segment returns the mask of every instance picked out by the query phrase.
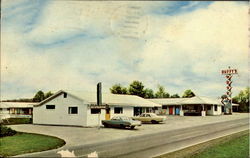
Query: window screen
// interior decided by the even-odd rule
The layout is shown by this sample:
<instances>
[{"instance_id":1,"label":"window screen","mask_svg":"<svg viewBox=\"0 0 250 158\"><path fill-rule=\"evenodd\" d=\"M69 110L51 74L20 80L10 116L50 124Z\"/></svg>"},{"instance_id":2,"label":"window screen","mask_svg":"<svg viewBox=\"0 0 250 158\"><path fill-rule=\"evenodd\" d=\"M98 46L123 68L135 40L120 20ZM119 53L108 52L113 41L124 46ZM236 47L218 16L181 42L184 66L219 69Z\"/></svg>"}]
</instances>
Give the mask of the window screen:
<instances>
[{"instance_id":1,"label":"window screen","mask_svg":"<svg viewBox=\"0 0 250 158\"><path fill-rule=\"evenodd\" d=\"M77 114L78 112L78 107L69 107L68 112L70 114Z\"/></svg>"},{"instance_id":2,"label":"window screen","mask_svg":"<svg viewBox=\"0 0 250 158\"><path fill-rule=\"evenodd\" d=\"M55 109L55 105L46 105L46 109Z\"/></svg>"},{"instance_id":3,"label":"window screen","mask_svg":"<svg viewBox=\"0 0 250 158\"><path fill-rule=\"evenodd\" d=\"M101 109L91 109L91 114L97 114L101 113Z\"/></svg>"},{"instance_id":4,"label":"window screen","mask_svg":"<svg viewBox=\"0 0 250 158\"><path fill-rule=\"evenodd\" d=\"M214 105L214 110L217 111L217 105Z\"/></svg>"},{"instance_id":5,"label":"window screen","mask_svg":"<svg viewBox=\"0 0 250 158\"><path fill-rule=\"evenodd\" d=\"M123 112L123 108L119 107L115 107L114 109L114 113L117 114L122 114Z\"/></svg>"}]
</instances>

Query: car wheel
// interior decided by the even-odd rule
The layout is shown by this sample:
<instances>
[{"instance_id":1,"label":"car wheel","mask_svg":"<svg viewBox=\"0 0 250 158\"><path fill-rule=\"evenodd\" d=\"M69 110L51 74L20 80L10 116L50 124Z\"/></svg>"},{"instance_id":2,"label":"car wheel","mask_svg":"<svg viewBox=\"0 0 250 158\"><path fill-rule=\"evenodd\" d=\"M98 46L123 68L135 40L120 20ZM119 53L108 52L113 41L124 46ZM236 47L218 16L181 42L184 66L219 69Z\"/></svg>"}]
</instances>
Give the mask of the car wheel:
<instances>
[{"instance_id":1,"label":"car wheel","mask_svg":"<svg viewBox=\"0 0 250 158\"><path fill-rule=\"evenodd\" d=\"M130 129L134 129L135 127L136 126L131 126Z\"/></svg>"},{"instance_id":2,"label":"car wheel","mask_svg":"<svg viewBox=\"0 0 250 158\"><path fill-rule=\"evenodd\" d=\"M106 124L104 124L104 127L106 128L110 127Z\"/></svg>"},{"instance_id":3,"label":"car wheel","mask_svg":"<svg viewBox=\"0 0 250 158\"><path fill-rule=\"evenodd\" d=\"M157 124L158 122L154 120L150 121L154 124Z\"/></svg>"}]
</instances>

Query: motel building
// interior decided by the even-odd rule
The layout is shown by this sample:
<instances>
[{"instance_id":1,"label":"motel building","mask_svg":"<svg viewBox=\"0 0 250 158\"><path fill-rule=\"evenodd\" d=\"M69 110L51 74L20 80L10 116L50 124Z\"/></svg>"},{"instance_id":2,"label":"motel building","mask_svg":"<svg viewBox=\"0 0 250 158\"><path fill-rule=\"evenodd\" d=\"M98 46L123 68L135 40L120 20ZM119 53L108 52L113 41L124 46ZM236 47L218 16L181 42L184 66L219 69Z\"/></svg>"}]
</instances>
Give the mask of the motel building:
<instances>
[{"instance_id":1,"label":"motel building","mask_svg":"<svg viewBox=\"0 0 250 158\"><path fill-rule=\"evenodd\" d=\"M50 97L35 105L33 109L33 124L59 125L87 126L96 126L101 124L101 120L108 120L115 116L122 116L120 115L131 117L138 115L144 112L157 112L157 108L161 108L161 105L142 98L134 95L126 95L103 93L102 96L102 105L98 106L97 103L97 93L89 93L77 91L67 91L61 90Z\"/></svg>"},{"instance_id":2,"label":"motel building","mask_svg":"<svg viewBox=\"0 0 250 158\"><path fill-rule=\"evenodd\" d=\"M212 98L208 97L195 96L191 98L168 98L150 99L146 99L148 100L158 104L162 105L162 108L158 109L158 114L163 115L171 115L190 116L195 116L218 115L222 115L224 110L224 106L223 105L220 101L221 99ZM237 109L238 104L233 104L233 109Z\"/></svg>"},{"instance_id":3,"label":"motel building","mask_svg":"<svg viewBox=\"0 0 250 158\"><path fill-rule=\"evenodd\" d=\"M1 119L14 118L32 118L33 105L37 103L27 102L0 102L0 117Z\"/></svg>"}]
</instances>

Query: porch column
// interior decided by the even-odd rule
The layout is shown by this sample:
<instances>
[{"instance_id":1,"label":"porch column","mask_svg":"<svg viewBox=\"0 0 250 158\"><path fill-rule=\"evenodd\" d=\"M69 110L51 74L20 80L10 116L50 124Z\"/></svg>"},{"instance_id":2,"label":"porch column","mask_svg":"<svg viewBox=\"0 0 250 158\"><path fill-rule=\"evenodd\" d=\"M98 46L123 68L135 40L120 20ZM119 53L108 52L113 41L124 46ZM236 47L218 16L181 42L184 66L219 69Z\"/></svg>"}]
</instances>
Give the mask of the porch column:
<instances>
[{"instance_id":1,"label":"porch column","mask_svg":"<svg viewBox=\"0 0 250 158\"><path fill-rule=\"evenodd\" d=\"M202 104L202 107L201 116L206 116L206 112L204 106L204 104Z\"/></svg>"},{"instance_id":2,"label":"porch column","mask_svg":"<svg viewBox=\"0 0 250 158\"><path fill-rule=\"evenodd\" d=\"M30 107L29 112L30 116L32 113L32 109Z\"/></svg>"},{"instance_id":3,"label":"porch column","mask_svg":"<svg viewBox=\"0 0 250 158\"><path fill-rule=\"evenodd\" d=\"M184 116L184 111L183 113L182 105L180 105L180 116Z\"/></svg>"}]
</instances>

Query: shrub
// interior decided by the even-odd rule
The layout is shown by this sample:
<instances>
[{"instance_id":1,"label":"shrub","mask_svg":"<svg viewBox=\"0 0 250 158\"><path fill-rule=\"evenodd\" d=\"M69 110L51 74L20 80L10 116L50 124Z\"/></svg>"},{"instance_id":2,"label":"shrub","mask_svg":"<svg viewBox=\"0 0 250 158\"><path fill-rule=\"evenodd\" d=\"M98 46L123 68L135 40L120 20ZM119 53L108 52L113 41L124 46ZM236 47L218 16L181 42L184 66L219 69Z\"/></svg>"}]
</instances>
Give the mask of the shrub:
<instances>
[{"instance_id":1,"label":"shrub","mask_svg":"<svg viewBox=\"0 0 250 158\"><path fill-rule=\"evenodd\" d=\"M0 137L11 136L15 135L17 132L16 131L11 129L11 128L4 126L1 124L0 127Z\"/></svg>"},{"instance_id":2,"label":"shrub","mask_svg":"<svg viewBox=\"0 0 250 158\"><path fill-rule=\"evenodd\" d=\"M20 124L28 124L32 123L32 118L9 118L7 121L5 118L5 121L4 119L2 123L5 125Z\"/></svg>"}]
</instances>

